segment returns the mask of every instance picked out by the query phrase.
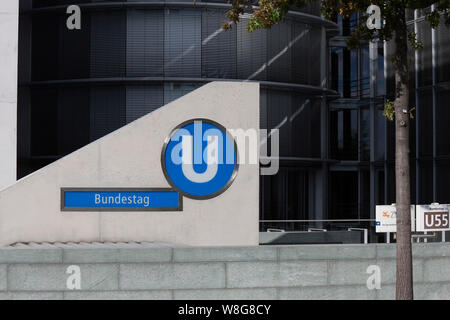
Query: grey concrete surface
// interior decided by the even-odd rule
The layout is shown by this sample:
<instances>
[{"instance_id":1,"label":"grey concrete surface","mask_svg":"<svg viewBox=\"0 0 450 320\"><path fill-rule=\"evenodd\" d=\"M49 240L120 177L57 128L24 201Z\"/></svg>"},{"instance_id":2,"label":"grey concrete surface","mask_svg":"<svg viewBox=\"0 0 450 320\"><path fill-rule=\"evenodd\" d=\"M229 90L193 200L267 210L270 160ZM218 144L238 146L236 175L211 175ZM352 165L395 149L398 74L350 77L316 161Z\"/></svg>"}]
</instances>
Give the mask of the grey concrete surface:
<instances>
[{"instance_id":1,"label":"grey concrete surface","mask_svg":"<svg viewBox=\"0 0 450 320\"><path fill-rule=\"evenodd\" d=\"M6 246L18 242L109 242L132 241L166 242L188 246L256 246L259 242L258 222L259 216L259 163L239 163L239 170L233 183L225 192L214 198L203 201L183 198L183 212L61 212L61 203L60 189L64 187L99 188L150 188L169 187L161 166L161 153L166 139L175 127L189 119L204 118L216 121L228 129L259 130L259 84L247 82L212 82L178 99L35 172L0 192L0 246ZM99 252L99 256L88 257L88 253L84 253L82 259L92 262L108 262L109 253ZM66 259L75 259L76 252L67 252ZM121 251L126 260L134 253ZM259 142L254 151L259 154ZM154 256L165 253L155 251Z\"/></svg>"},{"instance_id":2,"label":"grey concrete surface","mask_svg":"<svg viewBox=\"0 0 450 320\"><path fill-rule=\"evenodd\" d=\"M75 246L41 249L45 246L26 246L0 249L0 299L91 299L95 300L114 299L143 299L148 300L171 299L242 299L393 299L395 295L395 253L395 244L371 244L367 245L327 245L228 247L141 247L122 248L95 246L80 249ZM413 244L414 260L414 286L416 299L450 299L450 252L448 243ZM374 265L380 267L380 289L368 289L367 281L371 275L367 273L367 268ZM80 270L80 289L67 288L67 281L70 275L67 271L68 266L78 266Z\"/></svg>"},{"instance_id":3,"label":"grey concrete surface","mask_svg":"<svg viewBox=\"0 0 450 320\"><path fill-rule=\"evenodd\" d=\"M18 0L2 0L0 3L0 51L2 54L0 61L0 190L12 184L16 181L16 170L17 113L17 84L18 38Z\"/></svg>"}]
</instances>

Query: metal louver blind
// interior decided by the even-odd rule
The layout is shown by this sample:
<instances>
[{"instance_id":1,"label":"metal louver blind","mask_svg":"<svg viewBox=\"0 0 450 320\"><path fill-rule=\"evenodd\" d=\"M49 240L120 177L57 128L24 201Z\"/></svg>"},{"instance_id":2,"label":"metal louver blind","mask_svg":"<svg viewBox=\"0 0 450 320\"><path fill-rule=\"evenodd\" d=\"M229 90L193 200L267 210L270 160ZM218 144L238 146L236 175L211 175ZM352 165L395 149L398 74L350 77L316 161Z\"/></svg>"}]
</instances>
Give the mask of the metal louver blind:
<instances>
[{"instance_id":1,"label":"metal louver blind","mask_svg":"<svg viewBox=\"0 0 450 320\"><path fill-rule=\"evenodd\" d=\"M297 157L316 158L320 157L321 148L320 145L321 140L320 103L321 103L320 99L314 100L313 98L299 94L294 94L292 101L293 101L292 108L292 113L289 118L291 123L292 137L292 155Z\"/></svg>"},{"instance_id":2,"label":"metal louver blind","mask_svg":"<svg viewBox=\"0 0 450 320\"><path fill-rule=\"evenodd\" d=\"M32 26L33 30L32 34L31 63L32 80L36 81L51 80L57 79L58 75L58 61L59 25L59 17L35 16L32 21Z\"/></svg>"},{"instance_id":3,"label":"metal louver blind","mask_svg":"<svg viewBox=\"0 0 450 320\"><path fill-rule=\"evenodd\" d=\"M260 129L268 129L267 118L267 114L268 110L267 105L267 89L261 88L260 91ZM267 134L270 134L270 130L268 130Z\"/></svg>"},{"instance_id":4,"label":"metal louver blind","mask_svg":"<svg viewBox=\"0 0 450 320\"><path fill-rule=\"evenodd\" d=\"M308 52L309 50L310 29L306 26L308 25L293 22L292 27L292 39L293 43L292 45L293 49L292 70L293 82L300 84L309 84L310 65L309 56Z\"/></svg>"},{"instance_id":5,"label":"metal louver blind","mask_svg":"<svg viewBox=\"0 0 450 320\"><path fill-rule=\"evenodd\" d=\"M90 127L89 120L90 115L89 106L89 88L71 87L59 89L58 100L57 122L58 126L58 155L65 155L78 149L89 143L89 131Z\"/></svg>"},{"instance_id":6,"label":"metal louver blind","mask_svg":"<svg viewBox=\"0 0 450 320\"><path fill-rule=\"evenodd\" d=\"M291 110L291 93L286 91L272 90L268 90L268 125L270 130L275 128L279 129L280 152L280 156L291 156L291 149L290 147L292 139L291 138L291 124L290 120Z\"/></svg>"},{"instance_id":7,"label":"metal louver blind","mask_svg":"<svg viewBox=\"0 0 450 320\"><path fill-rule=\"evenodd\" d=\"M90 140L93 141L121 127L126 124L125 92L125 88L121 86L117 86L105 87L99 86L91 88L90 130Z\"/></svg>"},{"instance_id":8,"label":"metal louver blind","mask_svg":"<svg viewBox=\"0 0 450 320\"><path fill-rule=\"evenodd\" d=\"M129 123L159 108L164 104L163 97L163 85L149 85L147 86L127 86L126 91L126 103L127 107L126 112L126 123Z\"/></svg>"},{"instance_id":9,"label":"metal louver blind","mask_svg":"<svg viewBox=\"0 0 450 320\"><path fill-rule=\"evenodd\" d=\"M59 79L65 79L90 78L90 36L91 30L90 26L89 11L83 14L83 27L75 32L66 28L58 28L60 33L59 40L59 64L58 68L59 74ZM65 25L66 18L62 16L60 21L60 25Z\"/></svg>"},{"instance_id":10,"label":"metal louver blind","mask_svg":"<svg viewBox=\"0 0 450 320\"><path fill-rule=\"evenodd\" d=\"M430 129L433 128L433 115L432 104L429 102L433 100L431 87L427 89L418 91L418 103L417 107L420 120L418 123L418 127L420 134L418 135L419 143L419 156L433 156L433 131Z\"/></svg>"},{"instance_id":11,"label":"metal louver blind","mask_svg":"<svg viewBox=\"0 0 450 320\"><path fill-rule=\"evenodd\" d=\"M164 10L128 10L127 15L127 76L135 77L142 76L164 76L163 66L164 60Z\"/></svg>"},{"instance_id":12,"label":"metal louver blind","mask_svg":"<svg viewBox=\"0 0 450 320\"><path fill-rule=\"evenodd\" d=\"M180 77L201 77L201 11L197 10L182 10L166 9L165 14L165 24L164 59L165 77L175 76Z\"/></svg>"},{"instance_id":13,"label":"metal louver blind","mask_svg":"<svg viewBox=\"0 0 450 320\"><path fill-rule=\"evenodd\" d=\"M247 31L246 27L248 19L244 19L235 27L237 30L237 54L238 76L239 79L261 80L266 80L267 68L266 64L267 52L267 34L266 30L257 30L251 33Z\"/></svg>"},{"instance_id":14,"label":"metal louver blind","mask_svg":"<svg viewBox=\"0 0 450 320\"><path fill-rule=\"evenodd\" d=\"M309 63L309 84L315 86L320 86L321 84L320 76L321 70L320 66L321 62L320 60L321 52L321 28L312 28L310 31L310 38L308 42L309 46L309 56L310 54Z\"/></svg>"},{"instance_id":15,"label":"metal louver blind","mask_svg":"<svg viewBox=\"0 0 450 320\"><path fill-rule=\"evenodd\" d=\"M207 9L203 11L202 20L202 76L210 78L236 78L236 28L226 31L222 30L221 25L221 21L224 20L225 12L224 10Z\"/></svg>"},{"instance_id":16,"label":"metal louver blind","mask_svg":"<svg viewBox=\"0 0 450 320\"><path fill-rule=\"evenodd\" d=\"M126 12L118 11L109 11L107 12L93 12L91 22L92 33L91 34L91 77L122 77L125 75L126 61Z\"/></svg>"},{"instance_id":17,"label":"metal louver blind","mask_svg":"<svg viewBox=\"0 0 450 320\"><path fill-rule=\"evenodd\" d=\"M422 42L424 46L423 50L418 50L419 64L419 68L418 85L423 86L432 84L433 77L432 70L432 43L431 28L428 22L424 21L420 21L418 24L418 37ZM411 49L411 46L409 46L409 54L414 60L414 50ZM412 76L415 74L413 72Z\"/></svg>"},{"instance_id":18,"label":"metal louver blind","mask_svg":"<svg viewBox=\"0 0 450 320\"><path fill-rule=\"evenodd\" d=\"M441 23L437 29L437 64L436 68L437 74L437 81L450 81L450 28L445 25L444 19L441 19Z\"/></svg>"},{"instance_id":19,"label":"metal louver blind","mask_svg":"<svg viewBox=\"0 0 450 320\"><path fill-rule=\"evenodd\" d=\"M200 84L190 83L165 83L164 86L164 105L169 103L193 91L201 86Z\"/></svg>"},{"instance_id":20,"label":"metal louver blind","mask_svg":"<svg viewBox=\"0 0 450 320\"><path fill-rule=\"evenodd\" d=\"M268 80L272 81L291 82L291 51L291 22L287 20L282 24L277 24L270 29L268 33L268 63L269 73Z\"/></svg>"}]
</instances>

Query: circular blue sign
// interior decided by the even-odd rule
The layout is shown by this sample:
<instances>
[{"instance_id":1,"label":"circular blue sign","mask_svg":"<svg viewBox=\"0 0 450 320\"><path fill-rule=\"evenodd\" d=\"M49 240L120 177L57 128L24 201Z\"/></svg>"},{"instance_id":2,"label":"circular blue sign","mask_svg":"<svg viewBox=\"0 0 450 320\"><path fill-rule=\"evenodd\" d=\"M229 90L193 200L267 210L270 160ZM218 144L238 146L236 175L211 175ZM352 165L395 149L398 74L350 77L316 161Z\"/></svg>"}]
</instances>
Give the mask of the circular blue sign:
<instances>
[{"instance_id":1,"label":"circular blue sign","mask_svg":"<svg viewBox=\"0 0 450 320\"><path fill-rule=\"evenodd\" d=\"M169 183L178 191L185 196L194 199L207 199L215 197L225 191L232 183L237 173L238 167L238 156L236 144L234 140L224 127L214 121L203 119L195 119L184 122L174 129L166 141L162 153L162 165L164 173Z\"/></svg>"}]
</instances>

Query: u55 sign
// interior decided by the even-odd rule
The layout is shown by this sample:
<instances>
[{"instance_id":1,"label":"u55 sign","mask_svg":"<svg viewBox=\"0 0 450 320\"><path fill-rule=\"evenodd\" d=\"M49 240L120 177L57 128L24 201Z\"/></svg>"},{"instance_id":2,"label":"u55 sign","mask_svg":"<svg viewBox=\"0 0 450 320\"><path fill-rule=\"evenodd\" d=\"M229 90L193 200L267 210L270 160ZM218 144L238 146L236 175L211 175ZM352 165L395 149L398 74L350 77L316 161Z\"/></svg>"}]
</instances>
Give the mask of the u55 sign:
<instances>
[{"instance_id":1,"label":"u55 sign","mask_svg":"<svg viewBox=\"0 0 450 320\"><path fill-rule=\"evenodd\" d=\"M450 230L450 214L448 205L440 205L437 204L433 205L417 205L416 224L417 228L416 231L441 231Z\"/></svg>"}]
</instances>

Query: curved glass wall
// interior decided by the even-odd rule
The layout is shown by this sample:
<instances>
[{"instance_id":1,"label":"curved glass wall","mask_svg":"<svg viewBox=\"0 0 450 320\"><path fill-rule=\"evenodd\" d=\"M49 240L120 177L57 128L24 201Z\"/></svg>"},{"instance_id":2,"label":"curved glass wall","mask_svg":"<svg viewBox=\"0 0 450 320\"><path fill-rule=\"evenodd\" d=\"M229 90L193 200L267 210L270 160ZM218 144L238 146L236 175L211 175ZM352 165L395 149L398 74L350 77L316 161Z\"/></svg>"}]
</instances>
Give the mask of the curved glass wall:
<instances>
[{"instance_id":1,"label":"curved glass wall","mask_svg":"<svg viewBox=\"0 0 450 320\"><path fill-rule=\"evenodd\" d=\"M205 7L193 8L161 5L145 7L131 5L120 9L100 6L107 1L94 1L98 6L83 7L88 1L34 1L34 10L21 10L21 44L27 43L30 49L22 53L21 62L30 59L30 64L21 63L21 94L20 113L30 125L19 140L29 148L19 148L20 167L18 175L23 176L43 164L64 155L189 92L209 81L232 79L261 81L265 89L262 93L268 111L261 117L268 128L275 126L282 117L294 114L296 106L314 104L318 94L322 94L320 75L321 26L331 23L315 18L314 23L306 24L301 15L290 15L285 22L269 30L260 30L250 34L246 30L245 20L227 32L220 29L227 8ZM300 147L291 141L291 130L304 130L307 136L320 137L320 133L311 135L309 126L298 125L298 120L293 120L291 125L281 129L282 136L289 140L280 152L285 156L320 157L320 143L307 141L308 148ZM64 5L75 3L82 5L82 30L69 30L65 27L67 16ZM297 113L296 118L304 121L305 117Z\"/></svg>"},{"instance_id":2,"label":"curved glass wall","mask_svg":"<svg viewBox=\"0 0 450 320\"><path fill-rule=\"evenodd\" d=\"M326 39L338 29L332 22L321 19L318 4L307 6L301 13L292 11L283 22L269 30L259 30L249 34L246 29L246 19L227 32L220 29L227 7L225 1L198 2L194 7L192 0L179 2L135 1L34 1L31 8L21 7L20 30L20 59L18 175L23 176L75 150L211 81L218 80L248 80L261 82L261 127L265 129L279 128L280 132L281 171L275 176L261 178L261 219L295 219L314 218L316 211L327 210L321 203L321 191L311 190L321 179L320 164L325 158L324 123L326 96L335 91L325 89L327 61ZM66 27L66 8L68 4L80 4L82 11L82 29L70 31Z\"/></svg>"}]
</instances>

